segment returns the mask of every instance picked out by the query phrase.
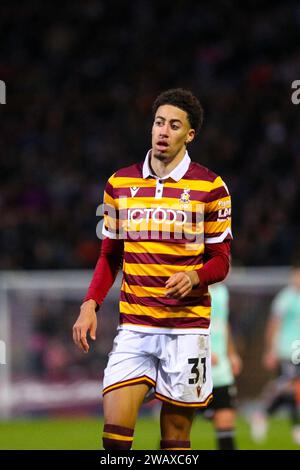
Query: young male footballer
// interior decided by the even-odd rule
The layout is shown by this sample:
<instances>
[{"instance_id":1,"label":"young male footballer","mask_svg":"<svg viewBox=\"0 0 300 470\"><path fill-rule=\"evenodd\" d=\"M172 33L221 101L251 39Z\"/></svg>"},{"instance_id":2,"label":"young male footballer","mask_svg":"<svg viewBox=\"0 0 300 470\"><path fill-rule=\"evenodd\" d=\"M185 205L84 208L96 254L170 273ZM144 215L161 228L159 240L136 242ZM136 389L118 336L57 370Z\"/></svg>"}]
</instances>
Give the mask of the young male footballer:
<instances>
[{"instance_id":1,"label":"young male footballer","mask_svg":"<svg viewBox=\"0 0 300 470\"><path fill-rule=\"evenodd\" d=\"M120 323L104 374L103 391L104 424L103 445L105 450L126 450L131 448L138 411L148 391L154 386L156 398L161 401L161 449L189 449L191 428L195 409L208 406L212 396L210 341L210 317L211 305L208 286L225 278L229 269L231 230L230 196L226 185L219 176L198 163L192 162L187 151L187 145L194 139L202 124L204 111L198 100L190 91L183 89L171 89L159 94L153 105L152 146L143 161L119 170L108 179L104 194L105 212L101 253L88 291L80 310L80 314L73 328L74 343L86 353L89 349L87 334L94 340L96 336L97 319L96 313L113 283L122 263L123 275L120 297Z\"/></svg>"}]
</instances>

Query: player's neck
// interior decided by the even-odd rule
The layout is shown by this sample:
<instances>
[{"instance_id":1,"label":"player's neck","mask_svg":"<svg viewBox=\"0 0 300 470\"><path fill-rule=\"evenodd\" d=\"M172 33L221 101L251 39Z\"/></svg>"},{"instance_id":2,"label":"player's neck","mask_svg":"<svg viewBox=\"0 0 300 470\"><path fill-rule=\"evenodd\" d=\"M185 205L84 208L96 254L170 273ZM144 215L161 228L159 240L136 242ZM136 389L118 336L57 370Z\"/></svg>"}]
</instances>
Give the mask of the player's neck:
<instances>
[{"instance_id":1,"label":"player's neck","mask_svg":"<svg viewBox=\"0 0 300 470\"><path fill-rule=\"evenodd\" d=\"M184 157L186 150L184 147L172 160L163 161L153 155L153 152L151 152L150 165L153 171L157 176L162 178L169 174L173 171L173 169L177 167Z\"/></svg>"}]
</instances>

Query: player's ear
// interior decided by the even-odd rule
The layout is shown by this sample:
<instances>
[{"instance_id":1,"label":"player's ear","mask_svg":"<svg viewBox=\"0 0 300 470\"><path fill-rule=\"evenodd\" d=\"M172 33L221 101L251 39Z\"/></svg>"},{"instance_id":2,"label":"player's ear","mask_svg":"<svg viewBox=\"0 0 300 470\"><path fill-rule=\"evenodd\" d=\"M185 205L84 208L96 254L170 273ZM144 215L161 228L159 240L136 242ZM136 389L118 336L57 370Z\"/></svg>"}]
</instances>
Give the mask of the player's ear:
<instances>
[{"instance_id":1,"label":"player's ear","mask_svg":"<svg viewBox=\"0 0 300 470\"><path fill-rule=\"evenodd\" d=\"M187 136L185 143L186 145L190 143L194 139L195 135L195 131L194 129L190 129Z\"/></svg>"}]
</instances>

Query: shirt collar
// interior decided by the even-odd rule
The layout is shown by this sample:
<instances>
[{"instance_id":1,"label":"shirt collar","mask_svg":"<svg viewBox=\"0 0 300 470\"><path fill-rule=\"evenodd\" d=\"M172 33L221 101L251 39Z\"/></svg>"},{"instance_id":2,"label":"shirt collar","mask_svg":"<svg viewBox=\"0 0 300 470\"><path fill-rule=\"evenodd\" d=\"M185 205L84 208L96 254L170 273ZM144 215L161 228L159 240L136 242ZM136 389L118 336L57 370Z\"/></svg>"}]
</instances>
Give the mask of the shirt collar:
<instances>
[{"instance_id":1,"label":"shirt collar","mask_svg":"<svg viewBox=\"0 0 300 470\"><path fill-rule=\"evenodd\" d=\"M150 162L151 148L147 153L143 165L142 173L144 179L150 176L151 176L158 179L164 180L168 178L171 178L177 182L182 178L187 171L191 161L187 151L186 151L184 156L183 158L177 166L167 175L162 178L160 178L156 175L152 173L150 166Z\"/></svg>"}]
</instances>

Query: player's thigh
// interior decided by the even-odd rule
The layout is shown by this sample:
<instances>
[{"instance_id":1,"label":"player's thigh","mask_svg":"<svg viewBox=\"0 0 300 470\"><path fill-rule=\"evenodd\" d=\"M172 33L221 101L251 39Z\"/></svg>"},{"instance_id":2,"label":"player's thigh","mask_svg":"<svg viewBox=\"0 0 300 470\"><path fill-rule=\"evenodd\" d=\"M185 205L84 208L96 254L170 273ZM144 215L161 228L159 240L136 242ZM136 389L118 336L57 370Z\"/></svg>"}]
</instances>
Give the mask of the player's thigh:
<instances>
[{"instance_id":1,"label":"player's thigh","mask_svg":"<svg viewBox=\"0 0 300 470\"><path fill-rule=\"evenodd\" d=\"M114 340L113 348L109 355L107 365L104 371L103 388L103 395L105 395L113 390L127 386L132 386L143 383L151 386L155 386L158 360L153 356L153 335L149 335L131 331L120 330Z\"/></svg>"},{"instance_id":2,"label":"player's thigh","mask_svg":"<svg viewBox=\"0 0 300 470\"><path fill-rule=\"evenodd\" d=\"M184 407L173 405L169 403L163 403L161 410L161 416L160 420L161 424L161 435L162 439L167 440L189 440L192 425L195 413L195 409L190 407Z\"/></svg>"},{"instance_id":3,"label":"player's thigh","mask_svg":"<svg viewBox=\"0 0 300 470\"><path fill-rule=\"evenodd\" d=\"M150 390L150 385L142 383L142 384L133 385L113 390L104 395L103 402L104 420L105 424L110 424L122 426L130 428L134 428L140 407L146 394Z\"/></svg>"},{"instance_id":4,"label":"player's thigh","mask_svg":"<svg viewBox=\"0 0 300 470\"><path fill-rule=\"evenodd\" d=\"M168 402L176 406L189 407L206 407L212 397L211 357L210 354L210 338L205 335L169 335L162 339L163 343L162 348L163 353L160 358L156 382L156 397L162 401Z\"/></svg>"}]
</instances>

